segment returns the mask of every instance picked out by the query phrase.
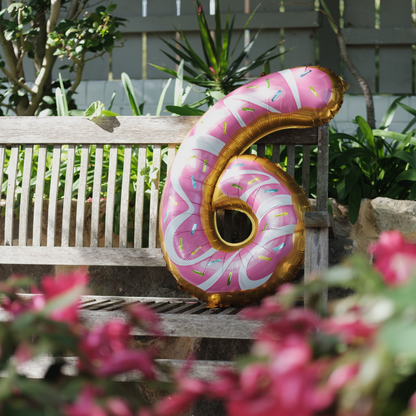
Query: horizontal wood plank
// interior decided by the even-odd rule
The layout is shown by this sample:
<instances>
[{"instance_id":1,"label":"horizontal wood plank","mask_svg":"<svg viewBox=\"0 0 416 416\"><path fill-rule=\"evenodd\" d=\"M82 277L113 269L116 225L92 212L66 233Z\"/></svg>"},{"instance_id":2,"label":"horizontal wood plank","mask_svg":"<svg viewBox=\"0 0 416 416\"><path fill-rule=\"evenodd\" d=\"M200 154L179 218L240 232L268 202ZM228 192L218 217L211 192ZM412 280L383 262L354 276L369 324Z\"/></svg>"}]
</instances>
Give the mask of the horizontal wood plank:
<instances>
[{"instance_id":1,"label":"horizontal wood plank","mask_svg":"<svg viewBox=\"0 0 416 416\"><path fill-rule=\"evenodd\" d=\"M285 12L287 13L271 12L263 13L259 12L254 15L247 26L247 29L259 29L261 26L263 29L290 28L314 28L319 27L319 20L321 17L317 11L303 11L301 12ZM145 32L149 33L175 31L174 27L179 27L184 31L199 31L198 23L196 19L191 19L185 15L183 16L155 16L139 17L129 16L125 26L120 29L123 33L140 33ZM248 19L247 14L241 13L236 13L235 20L234 29L244 29ZM211 27L215 26L215 17L206 15L207 24ZM227 14L222 14L221 19L224 23L227 18Z\"/></svg>"},{"instance_id":2,"label":"horizontal wood plank","mask_svg":"<svg viewBox=\"0 0 416 416\"><path fill-rule=\"evenodd\" d=\"M411 45L415 43L416 35L416 28L387 28L383 29L367 28L348 28L342 30L347 45Z\"/></svg>"},{"instance_id":3,"label":"horizontal wood plank","mask_svg":"<svg viewBox=\"0 0 416 416\"><path fill-rule=\"evenodd\" d=\"M130 266L153 267L166 267L161 250L157 249L110 248L100 247L37 247L29 246L25 247L13 246L0 246L0 252L1 264L20 264L43 265L67 265L114 266Z\"/></svg>"},{"instance_id":4,"label":"horizontal wood plank","mask_svg":"<svg viewBox=\"0 0 416 416\"><path fill-rule=\"evenodd\" d=\"M50 356L39 356L16 366L17 373L32 379L43 379L50 366L55 362L55 358ZM198 361L193 363L189 373L190 377L196 378L209 381L217 379L216 372L219 368L234 368L233 363L225 361L212 361L206 360L204 361ZM65 362L61 370L64 375L70 376L74 376L78 374L77 364L78 362L78 357L60 357L59 359ZM122 382L135 382L143 380L140 372L136 371L132 371L115 376L112 380ZM156 363L165 366L169 366L174 370L179 370L188 364L186 360L155 359ZM157 373L157 379L160 381L168 381L167 377L161 373ZM7 371L0 372L0 377L7 377Z\"/></svg>"},{"instance_id":5,"label":"horizontal wood plank","mask_svg":"<svg viewBox=\"0 0 416 416\"><path fill-rule=\"evenodd\" d=\"M160 314L162 332L167 336L178 337L194 337L213 338L236 339L252 339L256 330L258 330L260 325L258 321L244 320L237 316L177 314ZM80 315L83 322L89 327L96 327L112 319L119 319L126 322L129 318L127 313L122 311L95 311L81 310ZM131 335L152 335L136 326L131 333Z\"/></svg>"},{"instance_id":6,"label":"horizontal wood plank","mask_svg":"<svg viewBox=\"0 0 416 416\"><path fill-rule=\"evenodd\" d=\"M146 117L122 116L118 117L99 117L94 122L81 117L65 117L57 124L51 117L1 117L0 144L150 144L180 144L200 118L196 116L171 117L167 116L159 117L150 116ZM259 140L259 144L317 144L318 127L304 129L287 129L275 132Z\"/></svg>"}]
</instances>

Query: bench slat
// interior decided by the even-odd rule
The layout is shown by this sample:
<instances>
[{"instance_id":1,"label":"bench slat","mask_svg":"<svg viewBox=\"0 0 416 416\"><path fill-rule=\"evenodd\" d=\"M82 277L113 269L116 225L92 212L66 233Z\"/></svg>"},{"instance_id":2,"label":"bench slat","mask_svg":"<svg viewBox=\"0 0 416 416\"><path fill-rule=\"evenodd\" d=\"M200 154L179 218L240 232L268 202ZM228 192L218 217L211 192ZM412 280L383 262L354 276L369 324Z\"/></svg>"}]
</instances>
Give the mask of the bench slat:
<instances>
[{"instance_id":1,"label":"bench slat","mask_svg":"<svg viewBox=\"0 0 416 416\"><path fill-rule=\"evenodd\" d=\"M108 179L107 194L106 205L105 228L105 247L112 247L113 243L113 219L114 213L115 191L115 186L117 169L118 145L110 145L109 166Z\"/></svg>"},{"instance_id":2,"label":"bench slat","mask_svg":"<svg viewBox=\"0 0 416 416\"><path fill-rule=\"evenodd\" d=\"M14 212L15 192L16 188L17 170L19 155L19 145L12 145L11 149L11 153L9 161L8 172L8 181L6 203L5 230L5 237L4 241L5 245L12 246L13 244L13 234Z\"/></svg>"},{"instance_id":3,"label":"bench slat","mask_svg":"<svg viewBox=\"0 0 416 416\"><path fill-rule=\"evenodd\" d=\"M78 190L77 201L76 219L75 240L75 247L84 247L84 231L85 209L85 200L87 179L87 175L89 163L89 145L82 145L81 150L81 159L80 174Z\"/></svg>"},{"instance_id":4,"label":"bench slat","mask_svg":"<svg viewBox=\"0 0 416 416\"><path fill-rule=\"evenodd\" d=\"M135 206L135 217L134 240L134 248L142 248L143 223L144 199L144 193L145 187L144 176L140 175L141 169L145 167L146 163L147 145L140 145L139 148L138 164L137 171L136 197Z\"/></svg>"},{"instance_id":5,"label":"bench slat","mask_svg":"<svg viewBox=\"0 0 416 416\"><path fill-rule=\"evenodd\" d=\"M174 161L176 154L176 145L169 144L168 147L168 156L167 167L167 171L168 173Z\"/></svg>"},{"instance_id":6,"label":"bench slat","mask_svg":"<svg viewBox=\"0 0 416 416\"><path fill-rule=\"evenodd\" d=\"M304 191L307 198L309 197L309 190L310 168L310 145L304 145L303 148L303 152L302 173L302 187Z\"/></svg>"},{"instance_id":7,"label":"bench slat","mask_svg":"<svg viewBox=\"0 0 416 416\"><path fill-rule=\"evenodd\" d=\"M4 168L5 158L5 145L1 144L0 145L0 200L1 198L1 192L3 181Z\"/></svg>"},{"instance_id":8,"label":"bench slat","mask_svg":"<svg viewBox=\"0 0 416 416\"><path fill-rule=\"evenodd\" d=\"M40 117L33 117L23 120L19 117L2 117L2 128L0 132L0 144L7 144L137 144L180 144L200 118L196 116L186 116L176 117L166 116L156 117L152 116L146 117L122 116L124 117L96 117L93 122L81 117L62 118L57 124L54 118ZM261 139L256 143L265 144L317 144L317 127L303 129L287 129L275 132Z\"/></svg>"},{"instance_id":9,"label":"bench slat","mask_svg":"<svg viewBox=\"0 0 416 416\"><path fill-rule=\"evenodd\" d=\"M39 147L37 170L35 194L34 210L33 227L33 231L32 246L41 246L41 237L43 209L43 204L45 173L46 165L47 149L47 145L41 144Z\"/></svg>"},{"instance_id":10,"label":"bench slat","mask_svg":"<svg viewBox=\"0 0 416 416\"><path fill-rule=\"evenodd\" d=\"M30 200L30 185L32 168L33 158L33 145L27 145L25 148L24 165L23 170L22 185L20 206L19 219L19 246L27 246L28 221L28 216ZM1 164L0 167L1 170Z\"/></svg>"},{"instance_id":11,"label":"bench slat","mask_svg":"<svg viewBox=\"0 0 416 416\"><path fill-rule=\"evenodd\" d=\"M132 151L132 145L126 145L124 151L124 162L123 171L122 188L121 195L120 218L119 247L127 247L127 238L128 220L129 198L130 179L131 173Z\"/></svg>"},{"instance_id":12,"label":"bench slat","mask_svg":"<svg viewBox=\"0 0 416 416\"><path fill-rule=\"evenodd\" d=\"M63 205L62 226L61 247L69 247L70 241L70 235L72 202L72 193L74 172L75 154L75 145L69 144L67 151L67 163L65 181L64 196Z\"/></svg>"},{"instance_id":13,"label":"bench slat","mask_svg":"<svg viewBox=\"0 0 416 416\"><path fill-rule=\"evenodd\" d=\"M101 247L97 248L87 247L38 247L0 246L0 252L1 264L19 264L42 265L54 265L77 266L81 265L100 266L121 266L154 267L167 267L160 249L137 249L107 248Z\"/></svg>"},{"instance_id":14,"label":"bench slat","mask_svg":"<svg viewBox=\"0 0 416 416\"><path fill-rule=\"evenodd\" d=\"M46 356L39 356L23 363L15 365L17 373L31 379L43 379L49 368L55 361L54 357ZM201 380L211 381L217 378L216 373L219 368L233 369L235 366L232 362L204 360L193 362L189 373L190 377L197 378ZM62 373L67 376L74 376L79 373L77 365L78 361L78 357L60 357L59 359L63 361ZM113 380L119 382L137 382L144 379L139 371L130 371L113 377ZM155 359L156 363L163 366L168 366L177 371L189 364L187 360L163 359ZM156 375L157 380L164 381L169 381L167 377L160 373ZM7 377L7 372L2 370L0 377Z\"/></svg>"},{"instance_id":15,"label":"bench slat","mask_svg":"<svg viewBox=\"0 0 416 416\"><path fill-rule=\"evenodd\" d=\"M153 145L153 166L158 170L157 177L151 184L150 212L149 215L149 248L155 248L157 243L158 214L159 200L158 202L159 188L160 171L161 163L161 145Z\"/></svg>"},{"instance_id":16,"label":"bench slat","mask_svg":"<svg viewBox=\"0 0 416 416\"><path fill-rule=\"evenodd\" d=\"M266 145L264 144L258 144L257 147L257 156L260 157L264 158L265 156L266 149Z\"/></svg>"},{"instance_id":17,"label":"bench slat","mask_svg":"<svg viewBox=\"0 0 416 416\"><path fill-rule=\"evenodd\" d=\"M48 217L47 240L47 246L52 248L55 244L56 222L57 202L59 186L59 182L61 159L61 145L54 145L53 150L53 157L52 174L50 184L49 204L48 211Z\"/></svg>"},{"instance_id":18,"label":"bench slat","mask_svg":"<svg viewBox=\"0 0 416 416\"><path fill-rule=\"evenodd\" d=\"M293 177L294 177L295 169L295 145L287 145L287 173Z\"/></svg>"},{"instance_id":19,"label":"bench slat","mask_svg":"<svg viewBox=\"0 0 416 416\"><path fill-rule=\"evenodd\" d=\"M90 247L98 247L99 243L99 223L101 190L101 186L103 165L103 159L104 145L96 145L95 156L94 176L93 189L92 203L91 222L91 240Z\"/></svg>"},{"instance_id":20,"label":"bench slat","mask_svg":"<svg viewBox=\"0 0 416 416\"><path fill-rule=\"evenodd\" d=\"M272 158L272 162L276 164L279 163L280 163L280 145L276 144L273 145Z\"/></svg>"}]
</instances>

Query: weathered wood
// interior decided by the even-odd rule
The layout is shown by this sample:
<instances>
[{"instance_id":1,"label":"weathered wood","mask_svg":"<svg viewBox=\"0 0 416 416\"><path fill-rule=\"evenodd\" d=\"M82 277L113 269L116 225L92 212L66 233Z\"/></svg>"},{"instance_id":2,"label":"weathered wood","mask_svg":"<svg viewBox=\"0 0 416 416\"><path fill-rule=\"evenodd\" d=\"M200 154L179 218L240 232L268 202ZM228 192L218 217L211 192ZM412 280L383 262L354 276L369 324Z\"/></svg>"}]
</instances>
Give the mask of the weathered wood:
<instances>
[{"instance_id":1,"label":"weathered wood","mask_svg":"<svg viewBox=\"0 0 416 416\"><path fill-rule=\"evenodd\" d=\"M284 55L284 64L286 68L290 68L300 66L315 65L315 30L313 26L297 26L297 28L284 28L285 49L296 48L296 53L292 54L288 53ZM298 16L303 13L311 13L313 9L310 4L302 2L284 2L284 8L285 12L281 14L282 19L289 18L291 14ZM320 17L318 11L318 19Z\"/></svg>"},{"instance_id":2,"label":"weathered wood","mask_svg":"<svg viewBox=\"0 0 416 416\"><path fill-rule=\"evenodd\" d=\"M42 226L43 208L44 186L46 163L47 149L47 145L41 144L39 147L38 157L37 172L35 194L34 210L33 225L33 229L32 246L41 246L41 234Z\"/></svg>"},{"instance_id":3,"label":"weathered wood","mask_svg":"<svg viewBox=\"0 0 416 416\"><path fill-rule=\"evenodd\" d=\"M293 177L294 177L295 173L295 145L287 145L287 173Z\"/></svg>"},{"instance_id":4,"label":"weathered wood","mask_svg":"<svg viewBox=\"0 0 416 416\"><path fill-rule=\"evenodd\" d=\"M6 203L5 228L5 233L4 244L8 246L13 246L13 234L14 212L15 193L16 187L17 172L19 153L19 145L12 145L8 168L8 181Z\"/></svg>"},{"instance_id":5,"label":"weathered wood","mask_svg":"<svg viewBox=\"0 0 416 416\"><path fill-rule=\"evenodd\" d=\"M63 205L62 226L61 247L69 247L70 240L71 218L71 209L72 193L74 172L75 152L75 145L69 144L67 151L67 159L65 181L64 196Z\"/></svg>"},{"instance_id":6,"label":"weathered wood","mask_svg":"<svg viewBox=\"0 0 416 416\"><path fill-rule=\"evenodd\" d=\"M340 53L338 43L329 19L325 16L322 16L321 23L319 30L319 65L329 68L337 74L341 74L340 62L341 64ZM339 1L330 1L326 4L336 25L340 26L340 6Z\"/></svg>"},{"instance_id":7,"label":"weathered wood","mask_svg":"<svg viewBox=\"0 0 416 416\"><path fill-rule=\"evenodd\" d=\"M152 181L151 186L150 208L149 217L149 248L155 248L157 243L156 234L157 234L158 218L158 211L159 203L158 199L159 191L160 167L161 163L161 145L153 145L153 161L152 166L158 170L157 177L156 179Z\"/></svg>"},{"instance_id":8,"label":"weathered wood","mask_svg":"<svg viewBox=\"0 0 416 416\"><path fill-rule=\"evenodd\" d=\"M38 247L0 246L0 256L2 264L20 264L43 265L58 265L77 266L81 265L100 266L121 266L154 267L167 267L160 249L137 249L105 248L101 247L97 248L87 247Z\"/></svg>"},{"instance_id":9,"label":"weathered wood","mask_svg":"<svg viewBox=\"0 0 416 416\"><path fill-rule=\"evenodd\" d=\"M404 14L398 14L395 12L392 17L397 15L399 19L405 16L406 18L400 23L400 27L380 28L381 29L371 28L347 28L341 30L347 44L352 46L355 45L388 45L392 46L397 45L410 45L414 44L414 40L416 37L416 28L407 27L403 27L403 23L412 17L408 10L404 9ZM396 3L390 3L394 7ZM389 3L386 3L387 7Z\"/></svg>"},{"instance_id":10,"label":"weathered wood","mask_svg":"<svg viewBox=\"0 0 416 416\"><path fill-rule=\"evenodd\" d=\"M242 319L237 316L209 315L195 315L183 313L184 314L160 314L161 324L161 329L166 336L181 337L194 337L215 338L238 339L252 339L256 330L261 326L259 322ZM95 311L81 310L80 315L83 322L89 327L97 327L112 319L119 319L126 322L129 318L127 313L123 311ZM132 330L131 335L152 335L140 327L136 327ZM205 306L201 305L202 309Z\"/></svg>"},{"instance_id":11,"label":"weathered wood","mask_svg":"<svg viewBox=\"0 0 416 416\"><path fill-rule=\"evenodd\" d=\"M56 358L49 356L39 356L35 358L16 365L16 372L19 374L31 379L43 379L51 365L55 362ZM232 369L236 366L232 362L222 361L215 361L206 360L193 363L188 376L202 380L211 381L217 378L217 371L221 368ZM78 361L78 357L59 357L58 360L65 362L60 372L67 376L76 376L79 372L77 367ZM144 380L142 374L138 371L131 371L114 376L113 380L119 382L136 382ZM186 360L155 359L156 363L163 366L168 366L173 370L178 371L188 364ZM157 380L166 382L170 379L158 371L156 376ZM7 371L0 372L0 377L7 377Z\"/></svg>"},{"instance_id":12,"label":"weathered wood","mask_svg":"<svg viewBox=\"0 0 416 416\"><path fill-rule=\"evenodd\" d=\"M142 248L143 221L144 201L144 189L145 185L144 180L144 176L140 175L141 169L145 167L146 161L147 145L139 145L139 152L137 172L138 172L137 179L136 191L135 212L134 244L134 248Z\"/></svg>"},{"instance_id":13,"label":"weathered wood","mask_svg":"<svg viewBox=\"0 0 416 416\"><path fill-rule=\"evenodd\" d=\"M103 166L103 157L104 145L97 145L95 151L94 181L93 184L92 208L91 213L91 238L90 247L98 247L99 243L99 233L100 211L101 187L102 174Z\"/></svg>"},{"instance_id":14,"label":"weathered wood","mask_svg":"<svg viewBox=\"0 0 416 416\"><path fill-rule=\"evenodd\" d=\"M0 144L125 144L180 144L193 126L197 123L200 117L194 116L170 117L166 116L158 117L151 116L134 117L125 116L121 117L103 117L97 118L96 122L92 122L82 117L65 117L58 123L47 117L32 117L25 121L23 126L19 117L2 117L2 128L0 132ZM275 132L261 139L256 143L265 144L317 144L317 127L305 129L287 129Z\"/></svg>"},{"instance_id":15,"label":"weathered wood","mask_svg":"<svg viewBox=\"0 0 416 416\"><path fill-rule=\"evenodd\" d=\"M124 163L123 167L122 188L121 195L120 218L119 247L127 247L128 216L129 204L129 199L130 177L131 173L132 151L132 145L126 145L124 151Z\"/></svg>"},{"instance_id":16,"label":"weathered wood","mask_svg":"<svg viewBox=\"0 0 416 416\"><path fill-rule=\"evenodd\" d=\"M263 158L265 157L266 147L266 145L264 144L257 144L257 156Z\"/></svg>"},{"instance_id":17,"label":"weathered wood","mask_svg":"<svg viewBox=\"0 0 416 416\"><path fill-rule=\"evenodd\" d=\"M5 145L1 144L0 145L0 199L1 197L1 192L3 181L4 168L5 158Z\"/></svg>"},{"instance_id":18,"label":"weathered wood","mask_svg":"<svg viewBox=\"0 0 416 416\"><path fill-rule=\"evenodd\" d=\"M105 247L112 247L113 243L113 228L114 214L115 192L115 187L117 168L117 159L118 145L111 145L110 148L109 162L108 179L107 191L106 206L105 229Z\"/></svg>"},{"instance_id":19,"label":"weathered wood","mask_svg":"<svg viewBox=\"0 0 416 416\"><path fill-rule=\"evenodd\" d=\"M61 161L61 145L54 145L53 150L53 159L52 172L50 184L48 215L47 240L47 246L52 248L55 244L56 222L57 206L57 202L59 186L60 169Z\"/></svg>"},{"instance_id":20,"label":"weathered wood","mask_svg":"<svg viewBox=\"0 0 416 416\"><path fill-rule=\"evenodd\" d=\"M306 283L312 279L316 279L318 275L328 268L328 232L327 228L305 228L305 245L308 249L305 250L304 279ZM311 304L311 300L308 296L307 292L305 292L305 307L313 307L315 310L318 305L318 309L322 312L326 311L328 295L327 288L320 293L319 305Z\"/></svg>"},{"instance_id":21,"label":"weathered wood","mask_svg":"<svg viewBox=\"0 0 416 416\"><path fill-rule=\"evenodd\" d=\"M168 147L168 153L167 168L167 172L169 172L175 158L176 154L176 145L169 144Z\"/></svg>"},{"instance_id":22,"label":"weathered wood","mask_svg":"<svg viewBox=\"0 0 416 416\"><path fill-rule=\"evenodd\" d=\"M317 211L327 211L328 193L328 168L329 146L329 128L326 124L325 126L320 127L319 132L318 144L317 167L317 198L316 206Z\"/></svg>"},{"instance_id":23,"label":"weathered wood","mask_svg":"<svg viewBox=\"0 0 416 416\"><path fill-rule=\"evenodd\" d=\"M272 156L272 162L276 164L278 164L280 161L280 145L276 144L273 145Z\"/></svg>"},{"instance_id":24,"label":"weathered wood","mask_svg":"<svg viewBox=\"0 0 416 416\"><path fill-rule=\"evenodd\" d=\"M380 46L379 51L379 93L408 94L412 89L412 45L402 45L394 44L396 45ZM380 25L382 29L394 29L396 27L412 29L412 0L401 0L398 4L392 1L388 2L384 1L380 3ZM416 32L413 28L413 41L415 38Z\"/></svg>"},{"instance_id":25,"label":"weathered wood","mask_svg":"<svg viewBox=\"0 0 416 416\"><path fill-rule=\"evenodd\" d=\"M304 222L305 228L325 228L329 227L330 223L330 214L326 211L313 211L311 212L305 212Z\"/></svg>"},{"instance_id":26,"label":"weathered wood","mask_svg":"<svg viewBox=\"0 0 416 416\"><path fill-rule=\"evenodd\" d=\"M33 157L33 151L34 149L32 145L27 145L25 148L24 165L23 170L22 183L21 196L19 218L19 246L27 246L28 221L28 216L30 200L30 185L32 169ZM0 170L2 170L2 167L0 163ZM0 183L0 190L1 188L1 181Z\"/></svg>"},{"instance_id":27,"label":"weathered wood","mask_svg":"<svg viewBox=\"0 0 416 416\"><path fill-rule=\"evenodd\" d=\"M302 173L302 188L304 191L307 198L309 197L309 192L310 170L310 146L308 145L304 145L303 148L303 152Z\"/></svg>"},{"instance_id":28,"label":"weathered wood","mask_svg":"<svg viewBox=\"0 0 416 416\"><path fill-rule=\"evenodd\" d=\"M348 0L344 5L344 28L352 27L355 29L374 29L375 23L375 4L374 0ZM371 90L375 92L375 47L366 45L352 45L348 47L348 53L351 60L355 65L369 85ZM348 69L344 67L344 72L343 77L350 86L348 93L357 93L362 94L362 90L357 82ZM360 10L359 14L356 10Z\"/></svg>"},{"instance_id":29,"label":"weathered wood","mask_svg":"<svg viewBox=\"0 0 416 416\"><path fill-rule=\"evenodd\" d=\"M76 218L75 237L75 247L84 247L84 233L85 211L85 201L86 191L87 177L89 162L89 145L82 145L81 150L81 161L79 183L78 187L77 202Z\"/></svg>"},{"instance_id":30,"label":"weathered wood","mask_svg":"<svg viewBox=\"0 0 416 416\"><path fill-rule=\"evenodd\" d=\"M64 117L59 123L47 117L32 117L24 121L24 125L19 117L3 117L0 133L0 143L9 144L111 144L158 144L181 143L189 131L199 119L199 117L144 117L135 117L97 117L92 122L83 117Z\"/></svg>"},{"instance_id":31,"label":"weathered wood","mask_svg":"<svg viewBox=\"0 0 416 416\"><path fill-rule=\"evenodd\" d=\"M265 13L257 12L253 17L247 26L247 29L258 29L259 27L270 28L315 28L319 26L319 13L314 11L309 6L309 11L295 12L289 12L284 14L278 13ZM173 26L178 27L185 31L198 31L199 27L196 19L190 19L189 16L165 16L130 17L125 26L120 30L127 33L142 32L153 33L171 31ZM234 30L244 29L247 21L247 14L243 13L237 13L236 16ZM214 17L207 14L206 19L210 27L215 27ZM227 15L221 13L221 20L225 23Z\"/></svg>"}]
</instances>

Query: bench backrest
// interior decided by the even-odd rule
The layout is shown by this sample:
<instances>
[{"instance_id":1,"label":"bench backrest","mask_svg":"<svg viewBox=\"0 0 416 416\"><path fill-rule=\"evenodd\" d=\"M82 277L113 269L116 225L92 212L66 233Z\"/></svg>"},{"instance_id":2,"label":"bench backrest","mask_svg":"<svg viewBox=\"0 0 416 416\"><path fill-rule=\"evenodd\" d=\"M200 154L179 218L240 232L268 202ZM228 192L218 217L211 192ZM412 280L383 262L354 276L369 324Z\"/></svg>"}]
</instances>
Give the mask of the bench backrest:
<instances>
[{"instance_id":1,"label":"bench backrest","mask_svg":"<svg viewBox=\"0 0 416 416\"><path fill-rule=\"evenodd\" d=\"M0 242L6 246L29 246L31 233L32 246L91 247L103 246L110 248L114 246L113 235L116 187L121 188L121 201L119 207L119 236L118 247L127 249L130 244L135 248L147 247L152 250L158 246L157 226L158 220L159 177L163 154L167 156L167 171L173 163L177 147L200 117L100 117L92 121L79 117L1 117L0 122L0 190L7 176L7 189L3 190L2 212L4 220L0 222ZM295 145L304 145L302 184L308 196L310 145L318 145L318 174L317 211L326 211L327 192L328 152L327 126L308 129L295 129L276 132L260 140L257 145L258 156L264 156L267 145L272 145L272 161L279 163L281 145L287 145L287 172L293 175L295 167ZM145 166L150 149L153 153L152 164L158 171L156 179L151 182L148 222L143 223L146 185L144 176L138 174ZM107 168L108 172L105 206L105 222L100 221L100 200L102 187L103 165ZM84 235L84 225L86 221L86 210L87 188L92 196L89 242ZM129 203L134 203L134 241L128 245ZM75 185L78 189L75 218L70 219L74 184L74 173L78 176ZM57 204L59 198L63 199L62 223L57 223ZM100 225L104 226L104 243L99 245ZM129 201L129 193L135 188L135 201ZM75 242L70 242L71 228L75 228ZM16 215L16 197L20 193L20 206ZM43 216L44 204L48 206L47 222ZM46 241L42 242L42 229L46 224ZM31 180L33 168L37 170L36 181ZM143 241L144 230L148 231L148 243ZM49 187L49 194L45 196L45 178ZM57 241L57 228L61 238ZM137 174L132 176L132 168ZM34 194L33 210L31 207Z\"/></svg>"}]
</instances>

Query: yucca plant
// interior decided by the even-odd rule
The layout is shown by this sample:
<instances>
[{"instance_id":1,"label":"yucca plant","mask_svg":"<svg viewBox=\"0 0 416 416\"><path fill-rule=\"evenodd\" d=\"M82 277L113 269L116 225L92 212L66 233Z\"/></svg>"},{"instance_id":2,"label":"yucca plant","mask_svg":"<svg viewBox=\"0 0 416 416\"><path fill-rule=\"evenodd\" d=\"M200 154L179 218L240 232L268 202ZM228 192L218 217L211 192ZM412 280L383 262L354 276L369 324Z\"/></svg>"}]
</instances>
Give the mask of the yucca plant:
<instances>
[{"instance_id":1,"label":"yucca plant","mask_svg":"<svg viewBox=\"0 0 416 416\"><path fill-rule=\"evenodd\" d=\"M210 30L200 1L196 0L196 15L199 25L199 31L205 57L200 57L193 49L182 30L174 28L180 35L181 41L171 37L171 42L161 39L175 55L162 51L168 58L179 66L180 62L175 56L176 55L185 61L184 71L190 75L183 75L183 80L195 85L205 88L209 91L217 91L226 95L245 82L244 76L249 72L280 56L282 53L272 53L280 44L279 42L245 66L240 67L259 35L261 30L257 31L248 44L236 58L232 60L235 51L245 31L242 30L233 50L231 52L231 45L235 16L230 21L230 11L228 10L224 32L222 29L220 13L219 0L216 0L215 17L215 41L211 36ZM153 66L179 79L178 72L170 68L165 68L151 64ZM256 8L248 19L243 29L246 29L257 8Z\"/></svg>"}]
</instances>

